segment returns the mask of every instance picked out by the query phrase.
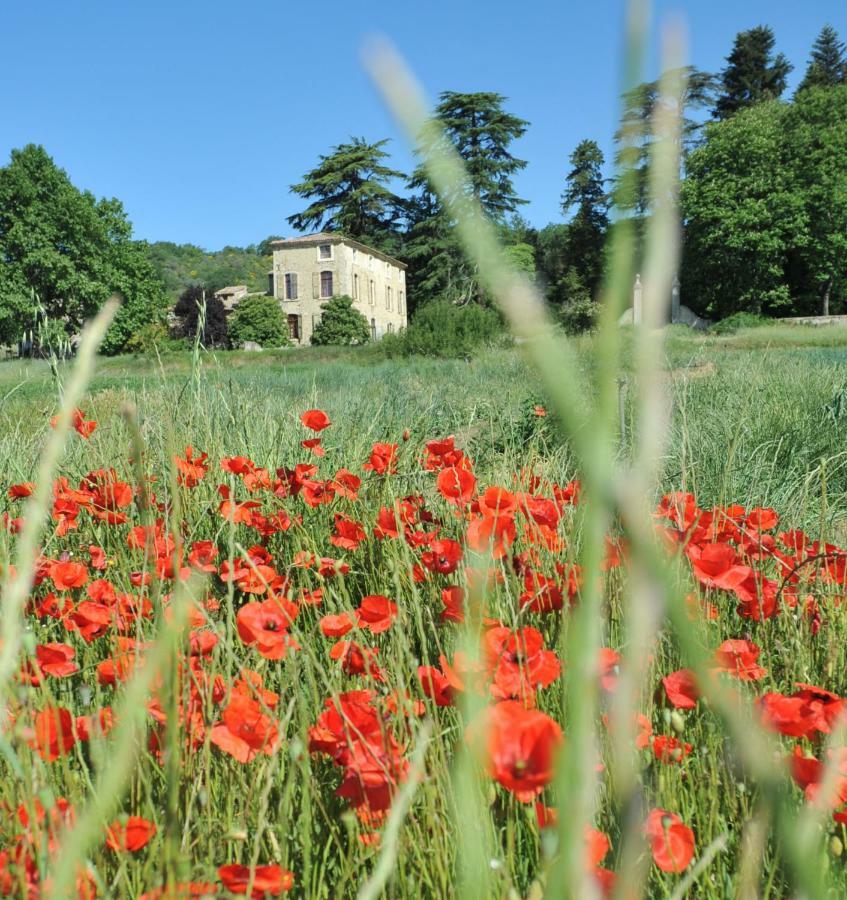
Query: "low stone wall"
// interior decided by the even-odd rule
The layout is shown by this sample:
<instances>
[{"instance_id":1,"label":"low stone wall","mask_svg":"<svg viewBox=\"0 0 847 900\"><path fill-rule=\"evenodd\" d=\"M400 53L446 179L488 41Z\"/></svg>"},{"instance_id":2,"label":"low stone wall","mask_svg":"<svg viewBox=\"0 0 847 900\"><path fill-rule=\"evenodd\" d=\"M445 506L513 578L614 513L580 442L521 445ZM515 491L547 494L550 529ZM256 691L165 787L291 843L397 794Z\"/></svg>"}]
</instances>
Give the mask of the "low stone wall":
<instances>
[{"instance_id":1,"label":"low stone wall","mask_svg":"<svg viewBox=\"0 0 847 900\"><path fill-rule=\"evenodd\" d=\"M847 315L830 315L828 316L790 317L785 317L777 319L777 321L791 325L808 325L815 326L838 325L847 325Z\"/></svg>"}]
</instances>

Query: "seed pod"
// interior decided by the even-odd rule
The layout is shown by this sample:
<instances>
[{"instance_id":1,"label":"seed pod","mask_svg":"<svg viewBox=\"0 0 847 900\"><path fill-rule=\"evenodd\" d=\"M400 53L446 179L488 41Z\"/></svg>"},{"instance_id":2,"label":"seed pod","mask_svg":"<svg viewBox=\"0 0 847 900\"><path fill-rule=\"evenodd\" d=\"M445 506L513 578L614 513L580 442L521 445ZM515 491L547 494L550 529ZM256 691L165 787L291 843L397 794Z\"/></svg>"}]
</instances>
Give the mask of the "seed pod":
<instances>
[{"instance_id":1,"label":"seed pod","mask_svg":"<svg viewBox=\"0 0 847 900\"><path fill-rule=\"evenodd\" d=\"M833 835L830 840L829 845L829 849L833 856L838 857L842 855L844 847L842 841L837 835Z\"/></svg>"}]
</instances>

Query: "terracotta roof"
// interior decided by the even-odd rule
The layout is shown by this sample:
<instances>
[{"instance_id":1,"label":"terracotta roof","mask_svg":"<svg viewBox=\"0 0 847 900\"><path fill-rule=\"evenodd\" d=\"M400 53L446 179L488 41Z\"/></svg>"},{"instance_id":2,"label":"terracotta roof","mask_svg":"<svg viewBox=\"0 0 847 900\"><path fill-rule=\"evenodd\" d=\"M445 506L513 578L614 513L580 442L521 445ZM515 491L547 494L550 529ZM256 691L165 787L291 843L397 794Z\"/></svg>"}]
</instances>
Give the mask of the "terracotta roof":
<instances>
[{"instance_id":1,"label":"terracotta roof","mask_svg":"<svg viewBox=\"0 0 847 900\"><path fill-rule=\"evenodd\" d=\"M312 246L324 243L343 243L391 263L402 269L407 269L407 264L379 250L336 232L319 232L313 234L271 241L271 247L278 249L294 246Z\"/></svg>"}]
</instances>

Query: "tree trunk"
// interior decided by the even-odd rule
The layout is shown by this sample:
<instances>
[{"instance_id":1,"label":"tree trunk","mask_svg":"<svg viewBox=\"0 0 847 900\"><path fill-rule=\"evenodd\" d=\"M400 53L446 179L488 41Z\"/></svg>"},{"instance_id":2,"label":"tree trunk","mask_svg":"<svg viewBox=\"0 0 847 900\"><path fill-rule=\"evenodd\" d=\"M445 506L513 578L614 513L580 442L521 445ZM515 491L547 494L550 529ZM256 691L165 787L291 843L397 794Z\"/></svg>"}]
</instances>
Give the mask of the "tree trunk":
<instances>
[{"instance_id":1,"label":"tree trunk","mask_svg":"<svg viewBox=\"0 0 847 900\"><path fill-rule=\"evenodd\" d=\"M823 295L822 302L822 309L821 314L827 317L830 313L830 297L832 285L832 278L826 284Z\"/></svg>"}]
</instances>

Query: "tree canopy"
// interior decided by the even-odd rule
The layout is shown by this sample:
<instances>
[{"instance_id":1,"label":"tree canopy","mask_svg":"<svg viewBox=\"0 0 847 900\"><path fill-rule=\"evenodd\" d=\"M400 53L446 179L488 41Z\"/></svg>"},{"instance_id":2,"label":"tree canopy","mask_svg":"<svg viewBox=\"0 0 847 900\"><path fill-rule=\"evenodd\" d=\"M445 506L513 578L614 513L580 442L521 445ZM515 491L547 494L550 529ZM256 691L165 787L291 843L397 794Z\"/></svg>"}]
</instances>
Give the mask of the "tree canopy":
<instances>
[{"instance_id":1,"label":"tree canopy","mask_svg":"<svg viewBox=\"0 0 847 900\"><path fill-rule=\"evenodd\" d=\"M288 217L287 222L300 231L338 231L350 237L382 248L389 234L396 230L398 221L403 211L403 202L388 186L392 180L405 178L404 174L383 163L390 156L385 149L387 138L370 144L364 138L352 138L350 142L337 145L328 155L322 155L317 167L306 173L302 182L291 186L292 192L312 202L305 210Z\"/></svg>"},{"instance_id":2,"label":"tree canopy","mask_svg":"<svg viewBox=\"0 0 847 900\"><path fill-rule=\"evenodd\" d=\"M42 147L33 144L12 152L10 162L0 173L0 341L15 342L42 317L60 323L69 336L78 331L85 319L93 315L111 294L119 291L124 302L103 345L105 352L121 351L136 327L165 316L164 288L148 258L146 245L133 240L131 226L120 202L115 199L96 199L90 192L78 190Z\"/></svg>"}]
</instances>

